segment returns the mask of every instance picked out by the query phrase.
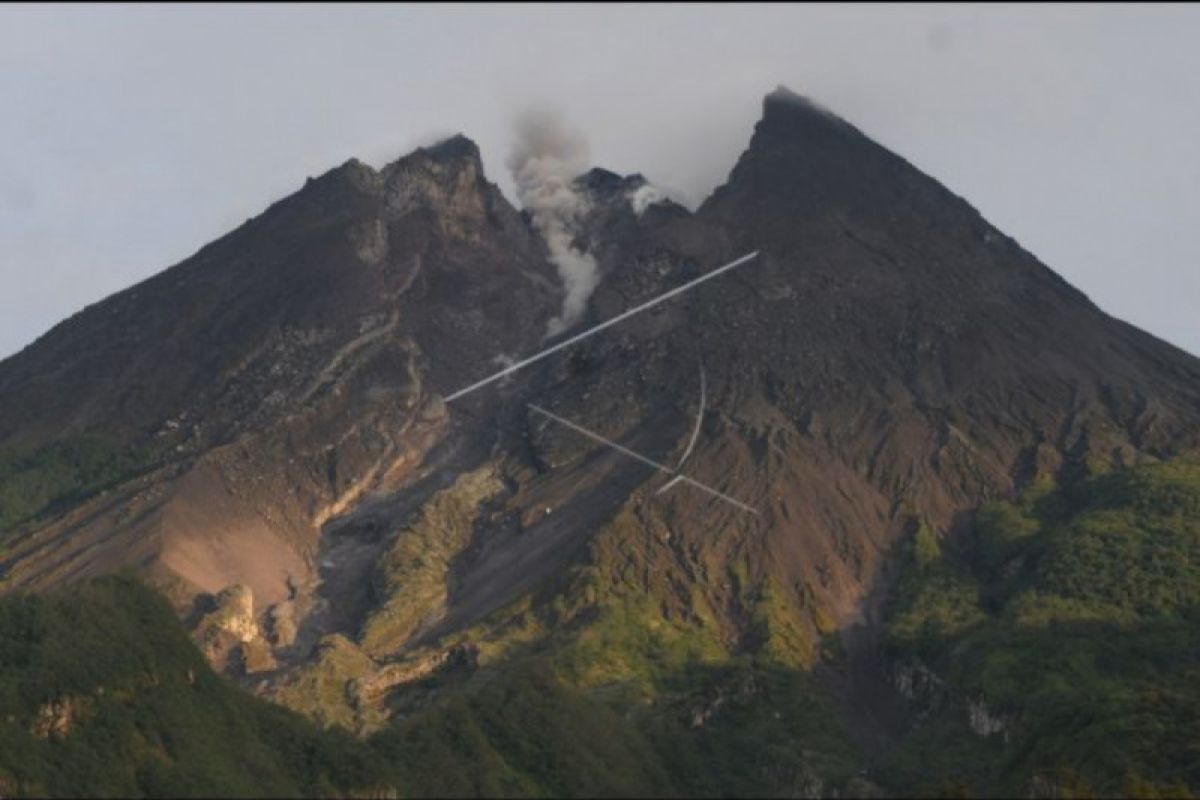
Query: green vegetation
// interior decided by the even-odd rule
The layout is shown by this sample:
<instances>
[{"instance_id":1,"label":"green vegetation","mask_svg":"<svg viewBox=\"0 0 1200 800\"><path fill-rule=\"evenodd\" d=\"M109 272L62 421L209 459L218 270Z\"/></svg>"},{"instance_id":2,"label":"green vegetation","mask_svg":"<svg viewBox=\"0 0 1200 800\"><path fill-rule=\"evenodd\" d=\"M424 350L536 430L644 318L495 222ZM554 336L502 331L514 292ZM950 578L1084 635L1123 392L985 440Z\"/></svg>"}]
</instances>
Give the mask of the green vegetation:
<instances>
[{"instance_id":1,"label":"green vegetation","mask_svg":"<svg viewBox=\"0 0 1200 800\"><path fill-rule=\"evenodd\" d=\"M859 762L820 687L807 673L771 666L748 655L709 663L707 647L681 631L645 630L646 616L614 614L583 638L558 642L546 652L513 659L510 665L480 674L473 686L450 693L449 698L394 724L371 740L395 771L397 785L412 796L797 796L848 786Z\"/></svg>"},{"instance_id":2,"label":"green vegetation","mask_svg":"<svg viewBox=\"0 0 1200 800\"><path fill-rule=\"evenodd\" d=\"M854 777L863 760L844 731L823 687L806 672L768 665L758 660L741 658L718 666L696 667L674 677L679 693L667 696L657 716L649 722L650 736L675 782L685 796L724 797L792 797L861 794Z\"/></svg>"},{"instance_id":3,"label":"green vegetation","mask_svg":"<svg viewBox=\"0 0 1200 800\"><path fill-rule=\"evenodd\" d=\"M979 586L968 576L963 576L943 554L937 538L924 522L916 522L906 555L907 562L900 578L890 615L887 644L895 656L912 653L927 659L935 658L947 642L982 621L983 614L979 606Z\"/></svg>"},{"instance_id":4,"label":"green vegetation","mask_svg":"<svg viewBox=\"0 0 1200 800\"><path fill-rule=\"evenodd\" d=\"M791 608L778 587L740 575L752 618L754 647L732 653L701 590L675 576L631 568L631 547L649 547L636 520L625 516L598 543L594 558L554 586L543 587L463 636L464 652L488 653L483 667L471 662L432 671L389 700L400 713L387 725L368 697L377 665L350 639L326 637L316 661L276 689L309 717L263 702L211 671L165 600L131 577L108 578L43 595L0 597L0 794L66 796L308 795L435 796L515 795L666 796L790 795L847 786L858 762L818 684L795 662L809 635L791 624ZM460 530L470 530L470 508L495 491L490 475L466 478L433 507ZM425 567L443 572L445 564L397 547L382 573L400 584L424 586ZM375 732L361 740L345 730Z\"/></svg>"},{"instance_id":5,"label":"green vegetation","mask_svg":"<svg viewBox=\"0 0 1200 800\"><path fill-rule=\"evenodd\" d=\"M349 735L323 731L297 714L253 698L211 671L187 636L167 602L132 578L112 577L45 596L0 597L0 794L68 796L272 796L327 795L372 785L379 772L371 754Z\"/></svg>"},{"instance_id":6,"label":"green vegetation","mask_svg":"<svg viewBox=\"0 0 1200 800\"><path fill-rule=\"evenodd\" d=\"M405 721L375 738L376 746L389 762L398 765L399 783L416 796L644 796L670 793L671 784L647 737L608 707L562 682L546 661L531 658L508 670L478 691L455 696L431 710Z\"/></svg>"},{"instance_id":7,"label":"green vegetation","mask_svg":"<svg viewBox=\"0 0 1200 800\"><path fill-rule=\"evenodd\" d=\"M58 442L32 453L17 454L0 452L0 537L20 524L57 509L66 508L139 473L148 466L149 454L140 450L120 447L102 436L86 435Z\"/></svg>"},{"instance_id":8,"label":"green vegetation","mask_svg":"<svg viewBox=\"0 0 1200 800\"><path fill-rule=\"evenodd\" d=\"M671 677L693 664L714 663L724 657L724 651L709 632L683 624L674 624L659 617L652 597L634 596L604 603L592 610L587 621L555 648L555 661L562 671L574 684L589 687L620 686L632 696L653 697L664 688Z\"/></svg>"},{"instance_id":9,"label":"green vegetation","mask_svg":"<svg viewBox=\"0 0 1200 800\"><path fill-rule=\"evenodd\" d=\"M501 490L504 486L489 465L458 477L454 485L435 494L400 532L374 569L373 589L381 604L364 623L360 644L365 651L374 656L384 655L399 648L419 627L431 608L437 608L445 601L450 563L470 542L475 516L481 503Z\"/></svg>"},{"instance_id":10,"label":"green vegetation","mask_svg":"<svg viewBox=\"0 0 1200 800\"><path fill-rule=\"evenodd\" d=\"M652 528L660 521L622 513L595 541L588 564L573 571L561 585L545 588L541 602L522 601L467 635L498 666L482 668L470 679L438 673L426 679L417 691L446 697L395 723L372 740L397 771L397 784L409 795L652 796L788 796L847 790L860 762L822 688L807 670L793 667L796 630L778 624L786 616L780 591L768 582L751 588L755 648L732 654L705 599L673 572L639 524ZM655 569L629 568L649 562Z\"/></svg>"},{"instance_id":11,"label":"green vegetation","mask_svg":"<svg viewBox=\"0 0 1200 800\"><path fill-rule=\"evenodd\" d=\"M1025 794L1037 783L1061 792L1180 797L1200 787L1200 538L1200 463L1184 460L1109 472L1056 490L1041 484L1016 503L990 503L977 514L973 554L956 559L943 555L921 566L914 554L893 599L888 634L888 653L898 663L923 662L946 681L940 701L926 710L932 715L899 750L888 777L895 786L927 792L954 785L967 787L972 794ZM975 705L976 729L969 726L971 705Z\"/></svg>"},{"instance_id":12,"label":"green vegetation","mask_svg":"<svg viewBox=\"0 0 1200 800\"><path fill-rule=\"evenodd\" d=\"M383 714L362 697L362 681L376 672L377 664L351 641L339 634L328 634L322 638L311 661L293 670L286 680L275 686L271 694L271 699L303 714L324 727L338 726L346 730L359 733L376 728L384 722Z\"/></svg>"},{"instance_id":13,"label":"green vegetation","mask_svg":"<svg viewBox=\"0 0 1200 800\"><path fill-rule=\"evenodd\" d=\"M798 796L886 791L924 794L1184 797L1200 783L1200 463L1177 461L1082 478L1062 488L1041 482L1014 503L988 503L976 514L973 535L949 547L914 516L901 575L888 608L884 655L911 688L915 722L865 784L857 776L865 762L841 726L831 697L810 671L817 656L841 657L810 590L791 593L741 560L678 562L657 512L625 510L593 541L591 559L459 635L454 643L479 657L429 671L387 701L398 716L385 725L364 681L379 666L353 641L330 637L316 662L284 688L323 713L328 728L250 695L211 672L165 601L130 577L113 577L42 596L0 597L0 795L69 795L676 796ZM401 547L388 554L389 597L407 584L423 591L429 569L440 576L457 543L431 561ZM495 488L481 473L464 503L448 492L439 508L460 532L469 530L473 508ZM743 621L735 631L695 574L727 576ZM340 727L377 732L358 740Z\"/></svg>"},{"instance_id":14,"label":"green vegetation","mask_svg":"<svg viewBox=\"0 0 1200 800\"><path fill-rule=\"evenodd\" d=\"M107 578L47 595L0 597L0 790L7 796L293 796L306 795L439 796L520 795L524 796L779 795L844 783L853 773L855 761L813 682L804 673L764 665L747 656L707 665L708 647L681 646L682 631L652 633L642 629L648 617L625 617L598 636L631 671L589 690L563 678L564 666L608 657L593 648L596 639L567 637L546 655L528 654L478 673L475 680L363 741L338 729L324 730L297 714L252 697L210 670L164 599L131 577ZM629 693L606 691L644 671L657 692L652 702L628 702Z\"/></svg>"}]
</instances>

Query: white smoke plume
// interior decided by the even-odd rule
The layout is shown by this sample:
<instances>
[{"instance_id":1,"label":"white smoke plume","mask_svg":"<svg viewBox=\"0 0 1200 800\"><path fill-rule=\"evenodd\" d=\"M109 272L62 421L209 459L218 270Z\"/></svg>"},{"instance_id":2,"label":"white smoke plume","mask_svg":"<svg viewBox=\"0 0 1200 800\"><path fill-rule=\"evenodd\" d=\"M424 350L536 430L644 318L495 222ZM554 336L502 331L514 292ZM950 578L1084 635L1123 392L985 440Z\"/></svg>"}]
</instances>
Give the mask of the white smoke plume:
<instances>
[{"instance_id":1,"label":"white smoke plume","mask_svg":"<svg viewBox=\"0 0 1200 800\"><path fill-rule=\"evenodd\" d=\"M641 216L649 206L668 199L667 194L659 188L649 183L644 183L628 195L628 199L636 215Z\"/></svg>"},{"instance_id":2,"label":"white smoke plume","mask_svg":"<svg viewBox=\"0 0 1200 800\"><path fill-rule=\"evenodd\" d=\"M578 321L586 308L587 301L600 279L594 256L574 246L573 241L583 215L588 209L587 200L574 189L572 182L587 166L587 145L582 133L568 127L557 113L543 110L526 112L517 119L516 140L507 164L514 178L519 201L531 215L534 224L545 240L552 260L556 265L566 293L560 315L549 322L547 336L558 334Z\"/></svg>"}]
</instances>

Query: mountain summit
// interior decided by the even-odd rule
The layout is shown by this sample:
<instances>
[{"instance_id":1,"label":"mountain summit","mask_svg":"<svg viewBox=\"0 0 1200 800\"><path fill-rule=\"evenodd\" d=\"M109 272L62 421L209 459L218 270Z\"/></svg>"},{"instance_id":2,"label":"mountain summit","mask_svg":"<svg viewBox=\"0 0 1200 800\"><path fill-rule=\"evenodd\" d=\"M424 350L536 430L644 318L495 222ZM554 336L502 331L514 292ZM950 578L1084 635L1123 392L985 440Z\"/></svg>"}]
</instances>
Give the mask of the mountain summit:
<instances>
[{"instance_id":1,"label":"mountain summit","mask_svg":"<svg viewBox=\"0 0 1200 800\"><path fill-rule=\"evenodd\" d=\"M780 742L731 791L883 791L846 768L849 747L873 765L921 713L904 702L948 679L882 652L913 547L933 561L974 558L981 506L1059 490L1074 503L1097 474L1148 466L1200 449L1200 361L1105 313L946 188L829 111L781 87L766 97L750 143L723 184L692 214L642 179L593 168L568 186L577 196L572 247L594 259L600 279L573 334L752 251L754 261L450 404L451 393L542 349L564 293L552 253L535 225L486 179L477 146L460 134L377 170L350 160L158 276L85 309L0 366L0 474L12 483L0 509L0 587L41 591L131 566L169 596L211 662L259 693L327 723L366 733L439 708L445 694L468 696L531 658L571 687L639 722L639 747L670 731L700 743L682 759L729 749L732 734ZM553 421L556 415L753 507L752 514ZM844 734L814 739L796 705L773 706L771 697L818 708ZM989 730L993 718L961 698L943 700ZM756 733L722 715L721 707L753 709ZM975 589L947 615L1002 599Z\"/></svg>"}]
</instances>

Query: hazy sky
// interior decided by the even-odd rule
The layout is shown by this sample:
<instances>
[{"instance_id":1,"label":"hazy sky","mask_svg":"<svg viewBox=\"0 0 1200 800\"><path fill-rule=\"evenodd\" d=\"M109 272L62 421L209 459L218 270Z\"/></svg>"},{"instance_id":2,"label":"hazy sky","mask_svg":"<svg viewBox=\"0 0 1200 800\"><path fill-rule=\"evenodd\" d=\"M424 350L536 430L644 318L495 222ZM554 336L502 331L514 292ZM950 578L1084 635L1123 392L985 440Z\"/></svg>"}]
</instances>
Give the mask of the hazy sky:
<instances>
[{"instance_id":1,"label":"hazy sky","mask_svg":"<svg viewBox=\"0 0 1200 800\"><path fill-rule=\"evenodd\" d=\"M694 203L724 179L749 137L763 94L782 83L823 103L946 184L1107 310L1191 351L1200 349L1200 7L752 7L535 7L273 6L203 7L0 7L0 357L16 351L70 313L178 261L319 173L353 156L377 166L451 131L462 131L480 143L489 175L514 197L504 166L516 114L531 106L554 106L588 135L592 162L623 172L639 171Z\"/></svg>"}]
</instances>

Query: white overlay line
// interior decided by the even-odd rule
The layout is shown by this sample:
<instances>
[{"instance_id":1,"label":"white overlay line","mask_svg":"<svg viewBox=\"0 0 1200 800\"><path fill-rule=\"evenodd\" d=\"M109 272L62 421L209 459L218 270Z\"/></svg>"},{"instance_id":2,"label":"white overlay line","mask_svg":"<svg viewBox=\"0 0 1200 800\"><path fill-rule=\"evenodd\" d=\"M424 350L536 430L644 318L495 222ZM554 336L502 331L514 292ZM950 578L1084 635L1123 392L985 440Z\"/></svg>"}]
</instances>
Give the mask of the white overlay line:
<instances>
[{"instance_id":1,"label":"white overlay line","mask_svg":"<svg viewBox=\"0 0 1200 800\"><path fill-rule=\"evenodd\" d=\"M753 259L759 254L757 250L739 258L618 315L510 366L492 375L453 393L444 399L447 403L473 392L575 343L669 299L700 284Z\"/></svg>"},{"instance_id":2,"label":"white overlay line","mask_svg":"<svg viewBox=\"0 0 1200 800\"><path fill-rule=\"evenodd\" d=\"M640 462L666 474L675 476L669 485L682 481L727 502L747 512L758 515L757 510L718 491L639 454L623 446L531 403L527 406L532 410L584 436L609 447Z\"/></svg>"}]
</instances>

